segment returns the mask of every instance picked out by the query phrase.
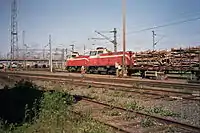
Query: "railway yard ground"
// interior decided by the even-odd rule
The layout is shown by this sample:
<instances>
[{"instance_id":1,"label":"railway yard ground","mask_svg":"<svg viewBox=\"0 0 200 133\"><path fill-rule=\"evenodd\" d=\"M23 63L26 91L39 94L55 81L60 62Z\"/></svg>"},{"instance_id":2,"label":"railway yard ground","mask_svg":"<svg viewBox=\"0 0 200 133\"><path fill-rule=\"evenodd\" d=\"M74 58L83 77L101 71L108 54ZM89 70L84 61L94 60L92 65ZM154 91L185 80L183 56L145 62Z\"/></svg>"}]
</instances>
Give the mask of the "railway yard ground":
<instances>
[{"instance_id":1,"label":"railway yard ground","mask_svg":"<svg viewBox=\"0 0 200 133\"><path fill-rule=\"evenodd\" d=\"M0 133L200 133L200 31L199 27L200 13L200 0L164 1L117 0L113 1L103 0L83 1L51 0L31 0L27 1L13 0L0 0L0 18L3 18L0 22L0 41L1 45L0 54Z\"/></svg>"},{"instance_id":2,"label":"railway yard ground","mask_svg":"<svg viewBox=\"0 0 200 133\"><path fill-rule=\"evenodd\" d=\"M10 71L6 72L0 72L1 86L12 84L16 81L23 79L31 80L36 85L43 91L55 90L68 93L78 99L76 103L71 106L71 111L78 115L84 116L84 120L79 123L87 121L88 124L82 125L83 127L82 132L88 128L88 132L124 132L128 133L139 132L187 132L187 133L200 131L200 85L196 84L190 84L183 80L175 80L161 81L144 79L134 78L116 78L115 76L86 74L82 79L78 73L67 73L59 72L53 73L38 71L19 71L13 72ZM72 127L77 124L72 122ZM91 125L95 125L92 129ZM91 117L91 120L87 120Z\"/></svg>"}]
</instances>

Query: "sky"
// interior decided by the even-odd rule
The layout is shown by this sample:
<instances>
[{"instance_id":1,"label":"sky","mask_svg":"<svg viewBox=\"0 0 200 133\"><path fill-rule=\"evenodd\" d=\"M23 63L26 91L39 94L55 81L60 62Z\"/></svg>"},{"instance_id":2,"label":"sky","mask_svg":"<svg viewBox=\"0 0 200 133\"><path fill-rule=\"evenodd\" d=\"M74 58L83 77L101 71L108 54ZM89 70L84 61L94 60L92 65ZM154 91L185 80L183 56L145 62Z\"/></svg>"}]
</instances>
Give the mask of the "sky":
<instances>
[{"instance_id":1,"label":"sky","mask_svg":"<svg viewBox=\"0 0 200 133\"><path fill-rule=\"evenodd\" d=\"M75 44L75 50L82 52L85 44L87 50L100 46L106 47L112 51L114 45L105 40L88 40L88 38L102 38L94 32L96 30L113 39L113 34L104 32L102 31L109 31L114 29L112 28L117 28L118 46L118 50L122 50L122 0L17 0L18 10L18 27L19 47L22 47L22 31L25 30L25 43L32 48L43 48L48 42L48 37L51 33L53 47L60 47L70 48L70 44ZM149 28L172 23L200 17L200 0L126 0L126 50L133 51L138 51L152 49L152 29L139 32L134 32ZM168 49L174 47L200 46L200 19L195 19L197 20L184 23L153 29L156 34L155 40L158 41L156 49ZM4 54L10 51L10 32L11 4L12 0L0 0L0 53ZM91 45L95 43L95 47Z\"/></svg>"}]
</instances>

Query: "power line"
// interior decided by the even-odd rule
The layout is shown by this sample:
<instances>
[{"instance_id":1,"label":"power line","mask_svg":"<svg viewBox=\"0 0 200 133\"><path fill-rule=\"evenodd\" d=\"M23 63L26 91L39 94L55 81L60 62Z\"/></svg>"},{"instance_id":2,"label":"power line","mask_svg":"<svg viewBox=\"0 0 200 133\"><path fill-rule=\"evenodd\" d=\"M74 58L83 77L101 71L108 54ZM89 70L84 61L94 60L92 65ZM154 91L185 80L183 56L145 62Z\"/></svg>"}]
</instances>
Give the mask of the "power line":
<instances>
[{"instance_id":1,"label":"power line","mask_svg":"<svg viewBox=\"0 0 200 133\"><path fill-rule=\"evenodd\" d=\"M194 17L198 17L200 15L200 11L196 11L198 12L184 12L177 14L176 14L175 18L176 16L176 20L173 18L169 18L164 21L169 22L170 22L174 20L175 21L179 21L180 19L184 20L182 19L186 19ZM134 28L142 26L143 25L132 25L134 26L129 26L129 29L134 29ZM119 28L117 29L120 31L123 29ZM102 33L105 32L107 31L102 31ZM144 23L143 26L145 25ZM119 38L119 33L118 36Z\"/></svg>"},{"instance_id":2,"label":"power line","mask_svg":"<svg viewBox=\"0 0 200 133\"><path fill-rule=\"evenodd\" d=\"M184 12L177 14L176 14L175 18L176 16L176 20L174 21L177 21L181 19L186 19L194 17L198 17L200 15L200 11L196 11L198 12ZM170 22L174 20L174 18L169 18L164 21ZM133 28L133 29L142 25L134 25L134 27L130 26L132 27L129 26L130 30L131 29ZM117 30L121 30L123 29L119 29Z\"/></svg>"},{"instance_id":3,"label":"power line","mask_svg":"<svg viewBox=\"0 0 200 133\"><path fill-rule=\"evenodd\" d=\"M114 44L114 52L117 52L117 30L115 27L114 30L110 31L107 31L107 33L113 33L114 37L113 35L113 39L111 39L105 35L100 32L95 30L95 32L103 37L104 38L88 38L88 40L92 39L97 40L107 40L112 43Z\"/></svg>"},{"instance_id":4,"label":"power line","mask_svg":"<svg viewBox=\"0 0 200 133\"><path fill-rule=\"evenodd\" d=\"M161 28L171 26L180 24L192 21L200 20L200 17L195 17L197 18L193 18L181 21L170 23L158 26L151 27L136 31L133 31L126 34L130 34L128 35L132 34L137 33L150 30Z\"/></svg>"}]
</instances>

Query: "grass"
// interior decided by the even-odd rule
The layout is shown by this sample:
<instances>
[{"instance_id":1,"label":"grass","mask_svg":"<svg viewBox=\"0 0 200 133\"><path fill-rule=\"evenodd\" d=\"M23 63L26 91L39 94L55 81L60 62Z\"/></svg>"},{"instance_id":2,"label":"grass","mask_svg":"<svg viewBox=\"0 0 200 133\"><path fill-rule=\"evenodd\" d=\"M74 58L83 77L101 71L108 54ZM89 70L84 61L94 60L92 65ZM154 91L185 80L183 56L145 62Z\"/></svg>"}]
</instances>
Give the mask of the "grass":
<instances>
[{"instance_id":1,"label":"grass","mask_svg":"<svg viewBox=\"0 0 200 133\"><path fill-rule=\"evenodd\" d=\"M148 117L146 117L142 119L140 123L142 127L150 127L155 125L155 124L154 120Z\"/></svg>"},{"instance_id":2,"label":"grass","mask_svg":"<svg viewBox=\"0 0 200 133\"><path fill-rule=\"evenodd\" d=\"M124 120L129 121L136 119L137 115L136 117L136 114L130 112L126 112L125 115Z\"/></svg>"},{"instance_id":3,"label":"grass","mask_svg":"<svg viewBox=\"0 0 200 133\"><path fill-rule=\"evenodd\" d=\"M144 111L150 114L158 114L162 116L178 117L180 117L180 114L178 113L172 112L174 111L167 110L162 107L156 107L146 108L138 103L137 101L132 101L134 102L129 102L125 105L126 109L128 109L138 111Z\"/></svg>"},{"instance_id":4,"label":"grass","mask_svg":"<svg viewBox=\"0 0 200 133\"><path fill-rule=\"evenodd\" d=\"M89 114L82 116L78 115L73 112L73 108L72 105L75 104L76 100L75 98L67 93L55 91L50 91L46 92L42 92L43 95L36 100L30 100L33 101L32 106L29 105L29 103L25 104L24 109L22 111L24 115L21 115L25 117L23 117L22 121L16 123L14 122L9 122L9 124L5 118L0 121L0 132L9 133L34 133L38 132L47 133L102 133L111 132L111 129L110 129L104 125L92 119ZM15 87L13 91L17 89L19 95L21 93L25 90L22 88L26 88L28 90L37 89L37 87L31 83L24 81L26 82L21 82L16 84ZM29 98L31 94L30 95L26 94L18 96L18 97L14 99L17 100L22 99L26 101L23 97ZM14 97L13 93L11 97ZM12 110L15 111L19 111L17 110ZM13 89L8 89L11 90Z\"/></svg>"},{"instance_id":5,"label":"grass","mask_svg":"<svg viewBox=\"0 0 200 133\"><path fill-rule=\"evenodd\" d=\"M142 106L136 101L132 101L134 102L129 102L125 105L126 107L126 109L135 110L136 111L140 111L144 109L144 106Z\"/></svg>"},{"instance_id":6,"label":"grass","mask_svg":"<svg viewBox=\"0 0 200 133\"><path fill-rule=\"evenodd\" d=\"M123 104L121 104L121 106L126 108L127 109L133 110L136 111L145 111L146 113L153 114L157 114L162 116L179 117L180 117L180 114L163 108L164 107L145 107L138 102L139 101L134 100ZM119 102L120 104L121 102L120 96L122 95L122 93L118 91L114 92L108 96L110 96L111 97L106 97L102 95L98 95L97 91L93 88L88 92L87 92L83 90L82 94L81 95L87 96L97 100L104 101L109 104L113 104L114 105L119 106ZM108 94L107 92L106 94Z\"/></svg>"},{"instance_id":7,"label":"grass","mask_svg":"<svg viewBox=\"0 0 200 133\"><path fill-rule=\"evenodd\" d=\"M180 117L180 114L178 113L172 112L174 111L167 110L162 107L154 107L152 108L146 109L145 112L152 114L158 114L162 116L167 116L176 117Z\"/></svg>"},{"instance_id":8,"label":"grass","mask_svg":"<svg viewBox=\"0 0 200 133\"><path fill-rule=\"evenodd\" d=\"M114 109L110 110L107 111L103 110L102 113L106 114L108 116L121 116L123 114L119 111Z\"/></svg>"}]
</instances>

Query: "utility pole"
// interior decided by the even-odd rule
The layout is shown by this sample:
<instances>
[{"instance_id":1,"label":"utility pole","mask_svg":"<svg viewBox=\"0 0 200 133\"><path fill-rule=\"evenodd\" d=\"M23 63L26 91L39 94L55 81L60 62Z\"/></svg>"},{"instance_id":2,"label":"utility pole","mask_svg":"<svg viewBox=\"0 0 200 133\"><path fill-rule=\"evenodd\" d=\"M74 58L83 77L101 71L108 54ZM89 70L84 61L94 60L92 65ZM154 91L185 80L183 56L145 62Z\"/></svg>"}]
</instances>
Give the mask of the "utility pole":
<instances>
[{"instance_id":1,"label":"utility pole","mask_svg":"<svg viewBox=\"0 0 200 133\"><path fill-rule=\"evenodd\" d=\"M84 56L85 54L85 49L86 51L85 43L84 45Z\"/></svg>"},{"instance_id":2,"label":"utility pole","mask_svg":"<svg viewBox=\"0 0 200 133\"><path fill-rule=\"evenodd\" d=\"M97 44L93 43L92 45L92 49L95 50L95 45Z\"/></svg>"},{"instance_id":3,"label":"utility pole","mask_svg":"<svg viewBox=\"0 0 200 133\"><path fill-rule=\"evenodd\" d=\"M65 50L66 56L67 58L68 51L67 47Z\"/></svg>"},{"instance_id":4,"label":"utility pole","mask_svg":"<svg viewBox=\"0 0 200 133\"><path fill-rule=\"evenodd\" d=\"M126 69L125 58L126 44L126 0L122 0L122 17L123 21L122 19L123 27L122 25L123 29L123 54L122 69L122 78L124 76Z\"/></svg>"},{"instance_id":5,"label":"utility pole","mask_svg":"<svg viewBox=\"0 0 200 133\"><path fill-rule=\"evenodd\" d=\"M45 59L45 54L46 56L45 52L45 48L49 45L48 44L44 46L43 51L43 59Z\"/></svg>"},{"instance_id":6,"label":"utility pole","mask_svg":"<svg viewBox=\"0 0 200 133\"><path fill-rule=\"evenodd\" d=\"M52 72L52 66L53 68L52 63L53 65L52 60L52 48L51 44L52 46L51 41L51 35L49 35L49 41L50 53L50 62L49 60L50 64L50 72Z\"/></svg>"},{"instance_id":7,"label":"utility pole","mask_svg":"<svg viewBox=\"0 0 200 133\"><path fill-rule=\"evenodd\" d=\"M114 47L114 52L117 52L117 31L115 27L113 31L110 31L114 33L114 41L113 39Z\"/></svg>"},{"instance_id":8,"label":"utility pole","mask_svg":"<svg viewBox=\"0 0 200 133\"><path fill-rule=\"evenodd\" d=\"M153 35L152 34L153 40L153 52L155 49L155 44L156 46L155 39L155 35L156 37L155 31L152 31Z\"/></svg>"},{"instance_id":9,"label":"utility pole","mask_svg":"<svg viewBox=\"0 0 200 133\"><path fill-rule=\"evenodd\" d=\"M24 47L25 43L25 31L23 29L22 36L22 44Z\"/></svg>"},{"instance_id":10,"label":"utility pole","mask_svg":"<svg viewBox=\"0 0 200 133\"><path fill-rule=\"evenodd\" d=\"M198 51L199 53L198 54L199 66L199 72L200 70L200 50ZM199 46L199 48L200 48L200 47Z\"/></svg>"},{"instance_id":11,"label":"utility pole","mask_svg":"<svg viewBox=\"0 0 200 133\"><path fill-rule=\"evenodd\" d=\"M70 45L72 48L72 52L74 52L74 46L76 45L72 44Z\"/></svg>"},{"instance_id":12,"label":"utility pole","mask_svg":"<svg viewBox=\"0 0 200 133\"><path fill-rule=\"evenodd\" d=\"M65 49L63 47L62 52L62 68L64 71L65 64L64 66L65 60Z\"/></svg>"},{"instance_id":13,"label":"utility pole","mask_svg":"<svg viewBox=\"0 0 200 133\"><path fill-rule=\"evenodd\" d=\"M13 0L11 4L11 60L14 59L15 55L15 49L16 51L16 56L18 59L19 54L18 51L19 53L18 48L18 29L17 14L17 4L16 0Z\"/></svg>"},{"instance_id":14,"label":"utility pole","mask_svg":"<svg viewBox=\"0 0 200 133\"><path fill-rule=\"evenodd\" d=\"M43 48L43 59L45 59L45 48Z\"/></svg>"}]
</instances>

